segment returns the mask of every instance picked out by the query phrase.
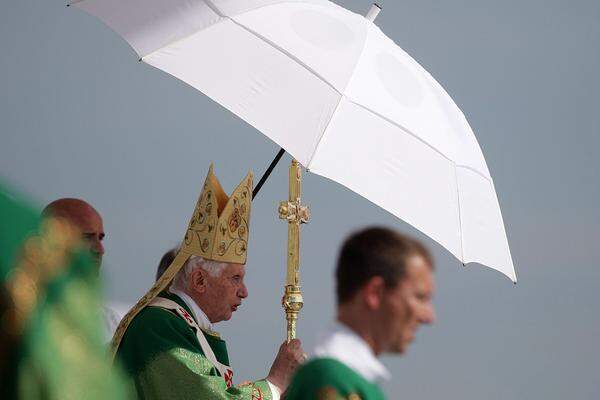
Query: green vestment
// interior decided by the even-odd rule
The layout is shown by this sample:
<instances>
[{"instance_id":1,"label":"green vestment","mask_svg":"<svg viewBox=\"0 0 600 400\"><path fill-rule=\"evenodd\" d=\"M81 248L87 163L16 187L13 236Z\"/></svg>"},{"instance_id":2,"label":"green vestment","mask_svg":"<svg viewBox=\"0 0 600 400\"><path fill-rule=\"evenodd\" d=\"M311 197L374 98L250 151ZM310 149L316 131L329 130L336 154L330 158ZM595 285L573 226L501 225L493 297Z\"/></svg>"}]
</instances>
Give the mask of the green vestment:
<instances>
[{"instance_id":1,"label":"green vestment","mask_svg":"<svg viewBox=\"0 0 600 400\"><path fill-rule=\"evenodd\" d=\"M379 387L375 384L368 381L352 369L339 361L332 358L317 358L308 362L299 368L294 377L287 391L286 400L340 400L344 399L353 400L382 400L385 398Z\"/></svg>"},{"instance_id":2,"label":"green vestment","mask_svg":"<svg viewBox=\"0 0 600 400\"><path fill-rule=\"evenodd\" d=\"M45 221L40 227L39 212L25 200L17 196L0 182L0 399L37 400L81 400L127 399L127 393L119 376L106 358L101 326L101 298L96 266L87 251L80 247L79 234L65 229L64 223Z\"/></svg>"},{"instance_id":3,"label":"green vestment","mask_svg":"<svg viewBox=\"0 0 600 400\"><path fill-rule=\"evenodd\" d=\"M184 400L211 399L270 400L272 396L267 380L261 380L245 385L228 387L226 382L217 369L206 357L199 342L194 329L179 315L167 309L156 307L146 307L134 318L124 335L117 353L117 357L130 377L130 382L134 387L138 399L163 399ZM218 335L202 330L219 363L229 365L226 343ZM159 296L173 301L185 309L189 315L194 315L182 299L171 293L164 292Z\"/></svg>"}]
</instances>

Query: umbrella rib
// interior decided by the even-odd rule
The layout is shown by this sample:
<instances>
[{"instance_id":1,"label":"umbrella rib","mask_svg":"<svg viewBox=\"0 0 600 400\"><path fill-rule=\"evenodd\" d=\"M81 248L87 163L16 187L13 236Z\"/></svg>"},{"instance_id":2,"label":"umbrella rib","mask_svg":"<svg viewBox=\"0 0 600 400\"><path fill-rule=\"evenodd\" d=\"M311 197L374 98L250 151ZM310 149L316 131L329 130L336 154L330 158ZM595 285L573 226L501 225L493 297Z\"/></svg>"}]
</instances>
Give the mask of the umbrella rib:
<instances>
[{"instance_id":1,"label":"umbrella rib","mask_svg":"<svg viewBox=\"0 0 600 400\"><path fill-rule=\"evenodd\" d=\"M343 96L343 93L334 86L321 75L319 73L303 62L300 59L267 38L231 18L232 17L225 17L231 20L235 24L269 45L294 61L320 80L328 86L338 94Z\"/></svg>"},{"instance_id":2,"label":"umbrella rib","mask_svg":"<svg viewBox=\"0 0 600 400\"><path fill-rule=\"evenodd\" d=\"M350 99L346 99L351 103L369 112L402 130L410 135L430 148L448 160L454 163L455 162L438 149L429 143L400 124L385 116L375 111L368 107L361 104Z\"/></svg>"},{"instance_id":3,"label":"umbrella rib","mask_svg":"<svg viewBox=\"0 0 600 400\"><path fill-rule=\"evenodd\" d=\"M456 187L457 203L458 218L459 230L459 234L461 250L461 262L463 266L466 266L465 262L464 245L462 226L462 220L460 200L460 192L458 182L457 170L457 166L458 165L454 164L454 174Z\"/></svg>"},{"instance_id":4,"label":"umbrella rib","mask_svg":"<svg viewBox=\"0 0 600 400\"><path fill-rule=\"evenodd\" d=\"M410 135L424 144L449 161L457 167L468 169L472 171L486 180L491 183L491 179L484 174L477 170L472 167L466 165L458 164L456 162L441 151L426 141L403 126L387 117L373 110L368 107L354 101L344 96L349 102L369 112L393 125L399 128L403 131Z\"/></svg>"},{"instance_id":5,"label":"umbrella rib","mask_svg":"<svg viewBox=\"0 0 600 400\"><path fill-rule=\"evenodd\" d=\"M326 126L321 134L309 161L306 166L307 170L310 170L310 166L314 158L320 147L322 140L334 117L340 105L342 100L347 97L345 95L346 90L354 78L357 68L356 68L362 57L367 46L368 38L370 31L371 30L367 29L367 35L365 39L359 55L356 60L352 73L345 86L342 92L337 92L340 94L340 98Z\"/></svg>"},{"instance_id":6,"label":"umbrella rib","mask_svg":"<svg viewBox=\"0 0 600 400\"><path fill-rule=\"evenodd\" d=\"M458 168L462 168L470 171L476 174L485 179L491 184L493 184L493 182L491 178L482 173L476 169L470 166L462 164L456 164L455 162L455 166Z\"/></svg>"},{"instance_id":7,"label":"umbrella rib","mask_svg":"<svg viewBox=\"0 0 600 400\"><path fill-rule=\"evenodd\" d=\"M272 47L288 57L304 68L306 70L328 86L333 90L340 95L344 94L340 91L316 71L295 56L267 38L238 22L232 16L224 15L220 11L211 1L207 0L204 2L219 16L225 20L229 20L234 24ZM140 60L143 60L147 57L177 42L180 42L187 39L204 29L202 29L181 38L180 38L161 47L141 57ZM203 28L207 29L208 27Z\"/></svg>"},{"instance_id":8,"label":"umbrella rib","mask_svg":"<svg viewBox=\"0 0 600 400\"><path fill-rule=\"evenodd\" d=\"M343 94L323 77L295 56L278 46L274 43L261 35L231 18L232 17L225 16L222 20L229 20L237 26L243 29L257 38L266 43L283 54L287 56L313 75L332 89L332 90L341 95ZM141 57L140 60L143 61L149 56L161 50L174 44L185 40L199 32L199 30L187 36L179 39L178 39L155 50ZM223 22L221 21L216 23Z\"/></svg>"},{"instance_id":9,"label":"umbrella rib","mask_svg":"<svg viewBox=\"0 0 600 400\"><path fill-rule=\"evenodd\" d=\"M321 134L313 152L306 166L307 171L310 171L310 168L313 160L321 145L323 139L332 121L335 116L340 105L343 99L346 98L342 93L340 97L332 114L331 117L327 123Z\"/></svg>"},{"instance_id":10,"label":"umbrella rib","mask_svg":"<svg viewBox=\"0 0 600 400\"><path fill-rule=\"evenodd\" d=\"M213 1L209 0L204 0L204 3L216 14L223 18L229 18L229 17L221 13L221 12L216 5L214 5Z\"/></svg>"}]
</instances>

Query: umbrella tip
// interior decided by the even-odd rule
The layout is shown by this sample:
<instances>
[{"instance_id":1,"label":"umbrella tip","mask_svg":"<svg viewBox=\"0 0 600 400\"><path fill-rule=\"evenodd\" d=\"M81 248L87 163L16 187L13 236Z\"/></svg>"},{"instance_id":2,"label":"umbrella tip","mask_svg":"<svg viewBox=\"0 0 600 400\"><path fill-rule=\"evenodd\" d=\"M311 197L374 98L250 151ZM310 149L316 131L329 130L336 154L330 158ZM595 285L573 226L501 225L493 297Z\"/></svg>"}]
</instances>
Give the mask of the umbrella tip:
<instances>
[{"instance_id":1,"label":"umbrella tip","mask_svg":"<svg viewBox=\"0 0 600 400\"><path fill-rule=\"evenodd\" d=\"M367 14L365 18L370 21L373 22L375 22L374 21L380 12L382 8L379 4L375 3L373 3Z\"/></svg>"}]
</instances>

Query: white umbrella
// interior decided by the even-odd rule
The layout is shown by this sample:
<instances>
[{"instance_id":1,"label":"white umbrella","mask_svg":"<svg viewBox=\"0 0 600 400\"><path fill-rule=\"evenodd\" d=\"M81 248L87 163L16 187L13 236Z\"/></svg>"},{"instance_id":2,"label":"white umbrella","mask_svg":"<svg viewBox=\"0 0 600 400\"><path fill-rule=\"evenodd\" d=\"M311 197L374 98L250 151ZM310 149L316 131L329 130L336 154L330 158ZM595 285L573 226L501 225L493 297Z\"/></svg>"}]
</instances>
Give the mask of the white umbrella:
<instances>
[{"instance_id":1,"label":"white umbrella","mask_svg":"<svg viewBox=\"0 0 600 400\"><path fill-rule=\"evenodd\" d=\"M81 0L71 4L97 17L122 36L136 51L142 61L167 72L199 90L253 126L282 147L310 171L339 182L425 233L446 248L463 263L477 262L498 270L514 281L516 277L494 185L479 145L465 117L450 97L428 72L384 34L372 21L376 12L364 17L324 0Z\"/></svg>"}]
</instances>

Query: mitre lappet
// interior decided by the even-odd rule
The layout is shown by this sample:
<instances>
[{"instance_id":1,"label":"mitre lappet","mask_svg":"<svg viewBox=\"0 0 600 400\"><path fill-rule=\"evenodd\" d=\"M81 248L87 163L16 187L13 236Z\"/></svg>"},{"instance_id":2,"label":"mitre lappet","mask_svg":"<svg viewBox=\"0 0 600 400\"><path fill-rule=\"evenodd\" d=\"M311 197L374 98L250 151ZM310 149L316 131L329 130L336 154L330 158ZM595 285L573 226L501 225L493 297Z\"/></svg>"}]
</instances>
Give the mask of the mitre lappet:
<instances>
[{"instance_id":1,"label":"mitre lappet","mask_svg":"<svg viewBox=\"0 0 600 400\"><path fill-rule=\"evenodd\" d=\"M191 256L198 256L208 260L230 263L245 264L247 257L249 230L249 223L251 207L253 183L253 175L250 171L229 197L225 192L214 173L214 168L212 163L181 245L176 256L171 264L162 276L125 316L120 323L111 342L111 356L115 354L126 330L133 318L161 292L165 289Z\"/></svg>"}]
</instances>

